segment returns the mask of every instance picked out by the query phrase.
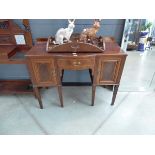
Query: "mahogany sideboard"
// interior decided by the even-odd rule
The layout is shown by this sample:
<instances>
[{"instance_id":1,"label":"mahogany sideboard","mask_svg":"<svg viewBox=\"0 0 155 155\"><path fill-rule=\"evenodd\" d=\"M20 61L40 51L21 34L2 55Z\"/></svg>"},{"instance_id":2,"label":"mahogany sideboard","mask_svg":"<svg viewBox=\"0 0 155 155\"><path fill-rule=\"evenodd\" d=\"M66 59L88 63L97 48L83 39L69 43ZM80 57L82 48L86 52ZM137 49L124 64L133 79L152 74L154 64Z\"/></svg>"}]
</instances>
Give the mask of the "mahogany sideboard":
<instances>
[{"instance_id":1,"label":"mahogany sideboard","mask_svg":"<svg viewBox=\"0 0 155 155\"><path fill-rule=\"evenodd\" d=\"M112 98L111 105L114 105L115 100L119 85L127 54L122 51L118 45L114 42L106 42L105 44L105 48L104 52L98 53L92 53L94 52L86 53L76 53L76 55L72 53L48 53L46 50L46 42L42 42L44 43L39 43L32 47L28 53L26 54L26 58L30 75L35 93L36 98L37 97L41 110L43 106L40 93L39 92L39 87L42 87L57 86L61 105L62 108L63 106L63 97L61 87L62 89L62 82L61 84L64 69L65 70L78 70L89 69L92 79L92 101L91 105L93 106L94 105L95 95L96 86L99 85L112 85L113 87L113 94Z\"/></svg>"}]
</instances>

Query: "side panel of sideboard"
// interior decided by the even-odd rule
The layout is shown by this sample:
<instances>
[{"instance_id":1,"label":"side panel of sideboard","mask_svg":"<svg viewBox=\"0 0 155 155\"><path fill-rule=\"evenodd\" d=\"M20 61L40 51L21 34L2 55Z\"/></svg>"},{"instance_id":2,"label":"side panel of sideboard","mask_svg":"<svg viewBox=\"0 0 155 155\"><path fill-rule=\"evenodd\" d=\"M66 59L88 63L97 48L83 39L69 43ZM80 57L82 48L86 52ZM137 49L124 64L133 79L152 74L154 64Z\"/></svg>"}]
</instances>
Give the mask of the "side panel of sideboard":
<instances>
[{"instance_id":1,"label":"side panel of sideboard","mask_svg":"<svg viewBox=\"0 0 155 155\"><path fill-rule=\"evenodd\" d=\"M126 57L126 55L104 55L102 56L96 57L96 66L95 83L97 85L115 85L119 84L122 73L123 70Z\"/></svg>"}]
</instances>

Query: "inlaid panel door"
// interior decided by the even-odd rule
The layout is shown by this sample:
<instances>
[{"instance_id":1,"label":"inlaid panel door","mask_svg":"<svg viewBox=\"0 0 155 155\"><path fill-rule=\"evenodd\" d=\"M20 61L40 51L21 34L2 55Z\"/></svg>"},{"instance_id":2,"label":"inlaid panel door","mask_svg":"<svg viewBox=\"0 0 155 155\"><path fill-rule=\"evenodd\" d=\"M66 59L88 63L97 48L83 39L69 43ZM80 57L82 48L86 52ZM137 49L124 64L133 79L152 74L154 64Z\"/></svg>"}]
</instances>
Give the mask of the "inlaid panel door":
<instances>
[{"instance_id":1,"label":"inlaid panel door","mask_svg":"<svg viewBox=\"0 0 155 155\"><path fill-rule=\"evenodd\" d=\"M126 58L122 56L118 56L104 55L106 56L102 56L98 58L97 59L97 67L96 84L101 85L108 85L119 84L119 83L121 76L124 64L125 59Z\"/></svg>"},{"instance_id":2,"label":"inlaid panel door","mask_svg":"<svg viewBox=\"0 0 155 155\"><path fill-rule=\"evenodd\" d=\"M56 72L54 59L50 58L30 58L29 60L28 58L28 63L30 68L31 74L31 78L33 82L33 84L37 85L38 86L45 86L56 85L57 83L57 74Z\"/></svg>"}]
</instances>

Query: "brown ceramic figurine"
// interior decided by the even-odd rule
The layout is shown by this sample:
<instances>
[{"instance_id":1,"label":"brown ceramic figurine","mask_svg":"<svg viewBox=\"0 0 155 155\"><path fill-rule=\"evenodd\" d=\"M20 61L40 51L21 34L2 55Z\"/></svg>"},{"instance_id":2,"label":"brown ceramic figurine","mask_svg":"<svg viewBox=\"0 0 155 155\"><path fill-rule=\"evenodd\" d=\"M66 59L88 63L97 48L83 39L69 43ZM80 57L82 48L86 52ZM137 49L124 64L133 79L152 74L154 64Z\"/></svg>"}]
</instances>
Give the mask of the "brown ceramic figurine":
<instances>
[{"instance_id":1,"label":"brown ceramic figurine","mask_svg":"<svg viewBox=\"0 0 155 155\"><path fill-rule=\"evenodd\" d=\"M96 34L98 31L100 27L100 21L102 20L96 19L95 18L93 26L90 28L88 28L84 29L80 36L80 41L85 42L90 42L94 39L96 38Z\"/></svg>"}]
</instances>

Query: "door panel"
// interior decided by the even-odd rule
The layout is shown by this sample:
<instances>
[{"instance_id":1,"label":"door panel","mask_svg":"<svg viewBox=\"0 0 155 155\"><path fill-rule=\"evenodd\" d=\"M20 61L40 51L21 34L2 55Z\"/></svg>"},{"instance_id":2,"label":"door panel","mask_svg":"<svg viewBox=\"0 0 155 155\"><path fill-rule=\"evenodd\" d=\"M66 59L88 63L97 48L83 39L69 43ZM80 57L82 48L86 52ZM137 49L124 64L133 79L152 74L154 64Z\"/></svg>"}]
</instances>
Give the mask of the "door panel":
<instances>
[{"instance_id":1,"label":"door panel","mask_svg":"<svg viewBox=\"0 0 155 155\"><path fill-rule=\"evenodd\" d=\"M33 59L35 58L31 59L32 74L33 82L38 85L43 85L43 86L51 84L57 84L56 79L56 72L54 66L54 60L50 58L42 59L44 58L37 59Z\"/></svg>"},{"instance_id":2,"label":"door panel","mask_svg":"<svg viewBox=\"0 0 155 155\"><path fill-rule=\"evenodd\" d=\"M98 65L97 79L97 83L100 84L117 84L120 70L121 68L121 58L117 57L105 57L107 56L99 58Z\"/></svg>"}]
</instances>

